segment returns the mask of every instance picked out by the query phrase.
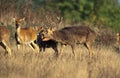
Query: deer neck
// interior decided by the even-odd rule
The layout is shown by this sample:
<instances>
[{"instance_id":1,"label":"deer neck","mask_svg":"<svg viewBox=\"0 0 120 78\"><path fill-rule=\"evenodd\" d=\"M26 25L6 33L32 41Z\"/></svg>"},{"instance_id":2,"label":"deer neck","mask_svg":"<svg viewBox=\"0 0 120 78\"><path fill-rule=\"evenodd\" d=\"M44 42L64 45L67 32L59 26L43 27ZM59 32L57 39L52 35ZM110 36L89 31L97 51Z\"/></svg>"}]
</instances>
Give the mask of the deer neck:
<instances>
[{"instance_id":1,"label":"deer neck","mask_svg":"<svg viewBox=\"0 0 120 78\"><path fill-rule=\"evenodd\" d=\"M20 27L18 23L16 23L16 29L19 29Z\"/></svg>"},{"instance_id":2,"label":"deer neck","mask_svg":"<svg viewBox=\"0 0 120 78\"><path fill-rule=\"evenodd\" d=\"M16 29L18 34L21 28L19 25L19 24L16 23Z\"/></svg>"}]
</instances>

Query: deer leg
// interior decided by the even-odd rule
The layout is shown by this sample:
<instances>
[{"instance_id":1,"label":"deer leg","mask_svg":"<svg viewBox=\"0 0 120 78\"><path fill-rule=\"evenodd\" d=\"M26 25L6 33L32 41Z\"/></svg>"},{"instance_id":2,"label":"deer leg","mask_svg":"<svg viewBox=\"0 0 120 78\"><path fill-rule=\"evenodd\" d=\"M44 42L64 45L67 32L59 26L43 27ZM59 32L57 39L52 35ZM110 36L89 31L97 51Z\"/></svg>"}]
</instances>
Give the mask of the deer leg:
<instances>
[{"instance_id":1,"label":"deer leg","mask_svg":"<svg viewBox=\"0 0 120 78\"><path fill-rule=\"evenodd\" d=\"M20 44L17 44L17 50L20 49Z\"/></svg>"},{"instance_id":2,"label":"deer leg","mask_svg":"<svg viewBox=\"0 0 120 78\"><path fill-rule=\"evenodd\" d=\"M61 44L60 54L59 52L60 55L62 53L64 48L65 48L66 45L65 44Z\"/></svg>"},{"instance_id":3,"label":"deer leg","mask_svg":"<svg viewBox=\"0 0 120 78\"><path fill-rule=\"evenodd\" d=\"M118 48L119 52L120 50L120 45Z\"/></svg>"},{"instance_id":4,"label":"deer leg","mask_svg":"<svg viewBox=\"0 0 120 78\"><path fill-rule=\"evenodd\" d=\"M46 47L44 45L43 48L43 52L45 52Z\"/></svg>"},{"instance_id":5,"label":"deer leg","mask_svg":"<svg viewBox=\"0 0 120 78\"><path fill-rule=\"evenodd\" d=\"M89 52L89 56L92 57L93 54L92 47L90 42L87 42L83 45L85 45Z\"/></svg>"},{"instance_id":6,"label":"deer leg","mask_svg":"<svg viewBox=\"0 0 120 78\"><path fill-rule=\"evenodd\" d=\"M75 51L75 46L73 45L71 45L73 55L75 56L75 52L74 49Z\"/></svg>"},{"instance_id":7,"label":"deer leg","mask_svg":"<svg viewBox=\"0 0 120 78\"><path fill-rule=\"evenodd\" d=\"M5 47L6 50L11 57L11 52L10 45L9 41L3 40L2 42Z\"/></svg>"},{"instance_id":8,"label":"deer leg","mask_svg":"<svg viewBox=\"0 0 120 78\"><path fill-rule=\"evenodd\" d=\"M35 48L37 51L38 52L39 52L39 48L38 45L33 42L32 43L32 44L34 48L33 49ZM32 47L32 46L31 45L31 47Z\"/></svg>"},{"instance_id":9,"label":"deer leg","mask_svg":"<svg viewBox=\"0 0 120 78\"><path fill-rule=\"evenodd\" d=\"M28 43L28 46L34 51L35 50L33 46L33 44Z\"/></svg>"},{"instance_id":10,"label":"deer leg","mask_svg":"<svg viewBox=\"0 0 120 78\"><path fill-rule=\"evenodd\" d=\"M17 36L15 37L16 39L17 50L19 50L21 45L23 46L23 45L23 44L19 42L20 40ZM22 46L22 51L23 49L23 48Z\"/></svg>"},{"instance_id":11,"label":"deer leg","mask_svg":"<svg viewBox=\"0 0 120 78\"><path fill-rule=\"evenodd\" d=\"M55 51L55 55L58 56L59 55L58 52L57 46L52 46L53 50Z\"/></svg>"}]
</instances>

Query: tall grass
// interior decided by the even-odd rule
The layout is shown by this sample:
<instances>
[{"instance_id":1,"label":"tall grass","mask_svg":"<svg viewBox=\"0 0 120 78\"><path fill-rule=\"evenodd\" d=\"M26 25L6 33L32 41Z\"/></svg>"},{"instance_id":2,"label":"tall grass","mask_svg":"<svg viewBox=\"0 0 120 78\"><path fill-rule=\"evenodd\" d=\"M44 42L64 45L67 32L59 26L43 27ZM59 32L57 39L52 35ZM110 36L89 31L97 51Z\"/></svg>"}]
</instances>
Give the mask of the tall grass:
<instances>
[{"instance_id":1,"label":"tall grass","mask_svg":"<svg viewBox=\"0 0 120 78\"><path fill-rule=\"evenodd\" d=\"M27 45L23 50L21 49L17 51L16 47L13 43L12 46L13 53L12 51L13 56L12 57L4 56L4 48L3 50L0 46L1 51L0 52L0 78L120 78L120 61L119 63L120 58L120 54L116 52L113 48L108 47L104 47L97 49L96 47L95 52L93 58L90 59L88 56L89 56L88 51L84 46L77 46L76 49L75 54L76 52L76 57L73 56L72 52L70 47L68 46L65 48L63 54L62 52L58 58L54 57L54 51L50 48L46 49L46 51L45 52L41 52L37 54L32 51Z\"/></svg>"}]
</instances>

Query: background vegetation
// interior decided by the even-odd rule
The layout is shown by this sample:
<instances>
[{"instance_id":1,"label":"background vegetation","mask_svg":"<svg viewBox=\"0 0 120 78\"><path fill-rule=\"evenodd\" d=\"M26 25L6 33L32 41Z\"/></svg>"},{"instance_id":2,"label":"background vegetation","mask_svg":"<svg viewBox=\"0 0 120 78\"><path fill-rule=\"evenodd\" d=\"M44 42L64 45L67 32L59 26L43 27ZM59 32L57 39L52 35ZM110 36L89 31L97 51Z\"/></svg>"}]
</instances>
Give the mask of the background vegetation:
<instances>
[{"instance_id":1,"label":"background vegetation","mask_svg":"<svg viewBox=\"0 0 120 78\"><path fill-rule=\"evenodd\" d=\"M7 23L7 24L11 22L11 18L15 17L19 18L20 17L26 17L26 19L27 23L34 24L38 24L42 25L44 24L45 26L45 22L42 22L46 20L45 17L46 15L50 15L52 17L60 16L64 18L63 20L65 24L73 24L86 23L93 26L108 27L112 28L113 30L117 32L120 31L120 11L120 5L119 0L1 0L0 3L0 19L1 23Z\"/></svg>"}]
</instances>

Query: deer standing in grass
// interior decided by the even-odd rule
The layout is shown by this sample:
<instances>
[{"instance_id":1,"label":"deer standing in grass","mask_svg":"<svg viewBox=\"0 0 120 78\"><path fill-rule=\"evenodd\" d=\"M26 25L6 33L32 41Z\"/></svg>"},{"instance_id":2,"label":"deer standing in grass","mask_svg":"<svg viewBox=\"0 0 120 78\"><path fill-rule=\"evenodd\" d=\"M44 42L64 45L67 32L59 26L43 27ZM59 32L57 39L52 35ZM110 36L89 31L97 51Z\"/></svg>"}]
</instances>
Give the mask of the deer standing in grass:
<instances>
[{"instance_id":1,"label":"deer standing in grass","mask_svg":"<svg viewBox=\"0 0 120 78\"><path fill-rule=\"evenodd\" d=\"M48 29L44 32L43 33L43 38L42 36L43 41L46 41L51 39L61 43L61 44L66 45L70 45L72 49L72 53L75 55L74 51L75 47L75 43L83 43L85 47L89 50L89 53L90 57L91 57L93 53L92 46L93 41L95 41L96 35L94 31L92 30L87 26L73 26L71 27L66 27L59 30Z\"/></svg>"},{"instance_id":2,"label":"deer standing in grass","mask_svg":"<svg viewBox=\"0 0 120 78\"><path fill-rule=\"evenodd\" d=\"M0 44L2 41L3 47L3 49L4 47L10 56L11 56L11 52L9 38L10 40L10 34L9 30L5 27L4 26L0 26Z\"/></svg>"},{"instance_id":3,"label":"deer standing in grass","mask_svg":"<svg viewBox=\"0 0 120 78\"><path fill-rule=\"evenodd\" d=\"M117 44L120 52L120 33L115 34L117 35Z\"/></svg>"},{"instance_id":4,"label":"deer standing in grass","mask_svg":"<svg viewBox=\"0 0 120 78\"><path fill-rule=\"evenodd\" d=\"M34 49L34 52L36 48L37 52L39 52L39 48L37 44L35 44L35 42L37 39L37 35L36 30L32 27L22 28L20 25L20 23L26 18L21 18L23 19L17 19L15 20L16 24L16 32L15 36L17 43L17 44L19 50L19 46L25 44L29 45L30 47L30 49L31 47L33 51Z\"/></svg>"}]
</instances>

